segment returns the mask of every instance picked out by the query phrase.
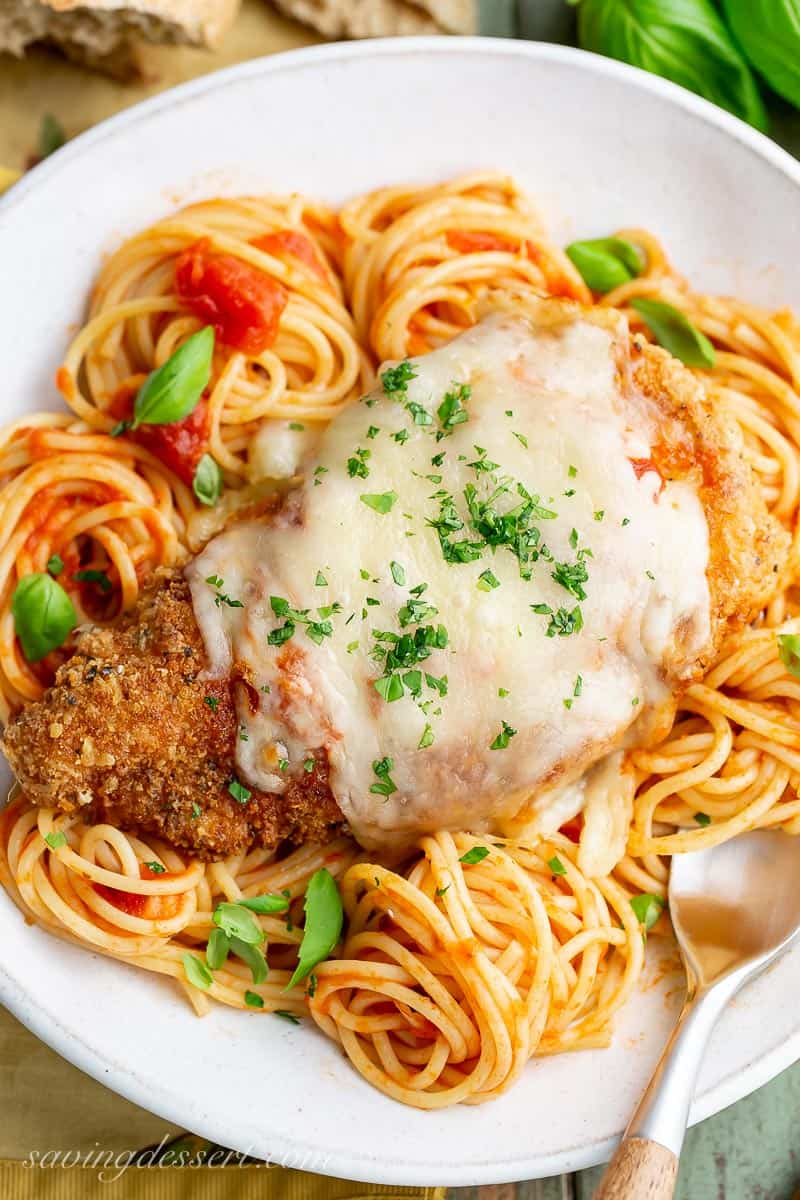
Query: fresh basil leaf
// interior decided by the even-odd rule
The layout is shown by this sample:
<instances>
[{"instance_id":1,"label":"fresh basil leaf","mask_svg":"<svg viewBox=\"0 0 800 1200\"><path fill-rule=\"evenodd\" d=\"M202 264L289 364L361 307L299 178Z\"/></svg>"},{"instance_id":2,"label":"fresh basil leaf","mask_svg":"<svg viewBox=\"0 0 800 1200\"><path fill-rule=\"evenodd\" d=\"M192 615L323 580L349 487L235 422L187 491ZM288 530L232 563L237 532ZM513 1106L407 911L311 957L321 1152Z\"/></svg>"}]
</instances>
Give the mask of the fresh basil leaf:
<instances>
[{"instance_id":1,"label":"fresh basil leaf","mask_svg":"<svg viewBox=\"0 0 800 1200\"><path fill-rule=\"evenodd\" d=\"M459 862L468 865L474 865L479 863L485 859L489 854L489 849L484 846L474 846L459 858Z\"/></svg>"},{"instance_id":2,"label":"fresh basil leaf","mask_svg":"<svg viewBox=\"0 0 800 1200\"><path fill-rule=\"evenodd\" d=\"M252 981L256 984L262 983L267 978L268 968L264 955L258 947L241 940L237 936L230 939L232 953L236 954L251 970Z\"/></svg>"},{"instance_id":3,"label":"fresh basil leaf","mask_svg":"<svg viewBox=\"0 0 800 1200\"><path fill-rule=\"evenodd\" d=\"M45 836L45 841L51 850L56 850L66 845L67 841L66 835L61 831L47 833Z\"/></svg>"},{"instance_id":4,"label":"fresh basil leaf","mask_svg":"<svg viewBox=\"0 0 800 1200\"><path fill-rule=\"evenodd\" d=\"M762 75L773 89L796 106L800 106L800 2L796 0L722 0L723 12L734 35L751 65Z\"/></svg>"},{"instance_id":5,"label":"fresh basil leaf","mask_svg":"<svg viewBox=\"0 0 800 1200\"><path fill-rule=\"evenodd\" d=\"M790 673L800 679L800 635L794 634L778 634L777 639L779 656L781 661Z\"/></svg>"},{"instance_id":6,"label":"fresh basil leaf","mask_svg":"<svg viewBox=\"0 0 800 1200\"><path fill-rule=\"evenodd\" d=\"M258 923L248 910L236 903L230 902L221 902L215 909L212 918L215 925L219 928L230 938L234 937L241 941L251 945L258 945L264 941L264 934Z\"/></svg>"},{"instance_id":7,"label":"fresh basil leaf","mask_svg":"<svg viewBox=\"0 0 800 1200\"><path fill-rule=\"evenodd\" d=\"M72 577L76 582L85 582L96 583L103 594L109 593L112 589L112 583L105 571L93 569L87 569L76 571Z\"/></svg>"},{"instance_id":8,"label":"fresh basil leaf","mask_svg":"<svg viewBox=\"0 0 800 1200\"><path fill-rule=\"evenodd\" d=\"M707 814L703 812L696 812L694 815L695 822L702 827L707 827L711 822L711 817Z\"/></svg>"},{"instance_id":9,"label":"fresh basil leaf","mask_svg":"<svg viewBox=\"0 0 800 1200\"><path fill-rule=\"evenodd\" d=\"M609 237L574 242L566 247L566 253L578 270L587 285L592 291L604 294L628 282L641 274L645 266L643 255L635 245L627 240L614 237Z\"/></svg>"},{"instance_id":10,"label":"fresh basil leaf","mask_svg":"<svg viewBox=\"0 0 800 1200\"><path fill-rule=\"evenodd\" d=\"M624 61L683 86L735 114L762 131L767 129L767 115L753 74L710 0L581 0L578 15L578 36L582 48ZM755 7L760 11L777 0L761 0ZM752 0L740 0L741 7L750 6Z\"/></svg>"},{"instance_id":11,"label":"fresh basil leaf","mask_svg":"<svg viewBox=\"0 0 800 1200\"><path fill-rule=\"evenodd\" d=\"M644 893L632 897L630 903L635 915L646 932L657 922L664 908L664 900L656 894Z\"/></svg>"},{"instance_id":12,"label":"fresh basil leaf","mask_svg":"<svg viewBox=\"0 0 800 1200\"><path fill-rule=\"evenodd\" d=\"M285 911L289 905L289 898L273 894L264 894L248 898L242 898L236 901L238 905L255 912L263 914L268 914Z\"/></svg>"},{"instance_id":13,"label":"fresh basil leaf","mask_svg":"<svg viewBox=\"0 0 800 1200\"><path fill-rule=\"evenodd\" d=\"M50 113L45 113L40 123L37 146L37 152L40 159L46 158L64 145L67 139L64 129L56 117Z\"/></svg>"},{"instance_id":14,"label":"fresh basil leaf","mask_svg":"<svg viewBox=\"0 0 800 1200\"><path fill-rule=\"evenodd\" d=\"M307 977L316 965L328 957L340 938L343 921L343 908L338 888L332 875L324 868L319 868L310 879L305 895L305 923L299 953L299 961L287 987L292 987Z\"/></svg>"},{"instance_id":15,"label":"fresh basil leaf","mask_svg":"<svg viewBox=\"0 0 800 1200\"><path fill-rule=\"evenodd\" d=\"M77 615L67 592L47 573L35 573L21 578L12 596L11 609L17 634L25 657L31 663L38 662L54 649L60 647L77 623Z\"/></svg>"},{"instance_id":16,"label":"fresh basil leaf","mask_svg":"<svg viewBox=\"0 0 800 1200\"><path fill-rule=\"evenodd\" d=\"M390 512L398 497L394 491L380 494L361 494L359 498L367 506L379 514L384 515Z\"/></svg>"},{"instance_id":17,"label":"fresh basil leaf","mask_svg":"<svg viewBox=\"0 0 800 1200\"><path fill-rule=\"evenodd\" d=\"M669 304L643 297L636 297L630 301L630 306L637 311L651 330L659 344L688 366L704 368L712 368L716 360L714 347L707 337L692 324L684 314Z\"/></svg>"},{"instance_id":18,"label":"fresh basil leaf","mask_svg":"<svg viewBox=\"0 0 800 1200\"><path fill-rule=\"evenodd\" d=\"M274 1010L274 1015L275 1015L295 1025L300 1025L301 1023L300 1018L295 1014L286 1010Z\"/></svg>"},{"instance_id":19,"label":"fresh basil leaf","mask_svg":"<svg viewBox=\"0 0 800 1200\"><path fill-rule=\"evenodd\" d=\"M192 485L194 494L203 505L213 507L219 499L223 488L223 479L222 472L218 464L211 454L207 453L201 457L195 472Z\"/></svg>"},{"instance_id":20,"label":"fresh basil leaf","mask_svg":"<svg viewBox=\"0 0 800 1200\"><path fill-rule=\"evenodd\" d=\"M244 996L246 1005L253 1008L264 1009L264 1000L260 995L249 990L246 990Z\"/></svg>"},{"instance_id":21,"label":"fresh basil leaf","mask_svg":"<svg viewBox=\"0 0 800 1200\"><path fill-rule=\"evenodd\" d=\"M226 933L220 928L215 928L210 933L206 949L206 962L213 971L221 968L226 960L230 950L230 941Z\"/></svg>"},{"instance_id":22,"label":"fresh basil leaf","mask_svg":"<svg viewBox=\"0 0 800 1200\"><path fill-rule=\"evenodd\" d=\"M64 563L62 558L57 554L53 554L48 560L46 567L47 572L52 576L56 577L62 573L64 569Z\"/></svg>"},{"instance_id":23,"label":"fresh basil leaf","mask_svg":"<svg viewBox=\"0 0 800 1200\"><path fill-rule=\"evenodd\" d=\"M184 342L162 366L151 373L140 388L135 401L131 428L135 429L142 424L171 424L184 419L194 410L209 382L214 348L214 328L207 326Z\"/></svg>"},{"instance_id":24,"label":"fresh basil leaf","mask_svg":"<svg viewBox=\"0 0 800 1200\"><path fill-rule=\"evenodd\" d=\"M213 978L207 965L194 954L186 952L182 957L182 962L186 979L194 986L203 990L210 988L213 982Z\"/></svg>"}]
</instances>

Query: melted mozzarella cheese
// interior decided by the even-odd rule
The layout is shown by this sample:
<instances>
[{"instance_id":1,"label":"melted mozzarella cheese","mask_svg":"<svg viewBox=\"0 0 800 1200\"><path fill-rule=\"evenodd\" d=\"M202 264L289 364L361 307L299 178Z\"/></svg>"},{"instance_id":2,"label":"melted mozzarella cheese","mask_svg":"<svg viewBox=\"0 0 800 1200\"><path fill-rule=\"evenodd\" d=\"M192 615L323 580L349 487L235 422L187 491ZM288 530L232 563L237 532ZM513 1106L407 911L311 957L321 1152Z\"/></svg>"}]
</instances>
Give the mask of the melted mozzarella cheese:
<instances>
[{"instance_id":1,"label":"melted mozzarella cheese","mask_svg":"<svg viewBox=\"0 0 800 1200\"><path fill-rule=\"evenodd\" d=\"M215 539L187 571L213 674L240 673L250 684L238 711L246 738L236 745L241 779L264 791L281 792L317 747L327 752L331 789L355 836L366 846L403 845L420 832L443 828L497 831L519 821L614 748L641 714L669 701L664 661L690 663L709 638L708 529L699 499L688 482L663 482L655 470L637 474L630 460L648 460L658 419L624 376L628 333L623 318L575 318L536 325L496 314L443 348L413 361L415 376L398 397L377 391L339 416L326 431L305 481L271 522L241 524ZM464 526L451 537L477 540L464 496L470 484L502 514L524 502L518 484L538 500L541 555L523 579L518 558L504 544L467 563L446 562L435 527L443 497L451 497ZM375 635L412 633L421 626L445 627L448 645L434 648L417 669L447 683L447 695L412 674L401 698L388 703L374 687L389 642ZM273 611L272 596L315 621L330 620L329 637L296 619L294 635L281 646L267 640L287 619ZM444 430L437 410L448 391L468 384L467 420ZM531 606L581 613L583 628L564 636L548 636L551 619ZM583 600L552 576L580 561L588 571ZM425 584L419 599L436 609L415 624L408 609L412 588ZM348 474L347 462L364 450L368 477ZM364 502L363 496L386 496L383 514ZM244 605L231 608L220 592Z\"/></svg>"}]
</instances>

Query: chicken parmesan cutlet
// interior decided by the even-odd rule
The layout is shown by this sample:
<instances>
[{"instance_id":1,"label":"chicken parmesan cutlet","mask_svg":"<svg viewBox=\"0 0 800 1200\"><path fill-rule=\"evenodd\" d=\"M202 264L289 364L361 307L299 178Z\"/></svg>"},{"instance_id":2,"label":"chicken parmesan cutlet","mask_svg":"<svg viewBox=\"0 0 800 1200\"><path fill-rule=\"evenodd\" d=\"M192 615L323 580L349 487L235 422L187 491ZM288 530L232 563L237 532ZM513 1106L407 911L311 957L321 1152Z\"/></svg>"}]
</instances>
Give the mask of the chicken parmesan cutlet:
<instances>
[{"instance_id":1,"label":"chicken parmesan cutlet","mask_svg":"<svg viewBox=\"0 0 800 1200\"><path fill-rule=\"evenodd\" d=\"M768 514L732 426L709 402L701 382L669 354L630 334L623 314L547 300L490 314L458 338L425 356L384 367L375 390L328 426L300 482L270 515L232 525L183 570L163 573L118 627L86 631L44 697L15 714L2 745L29 800L123 828L155 833L208 859L260 845L324 840L345 826L366 847L401 851L421 833L441 829L502 832L518 827L620 749L653 741L669 728L680 691L701 676L725 636L753 618L768 598L787 554L788 537Z\"/></svg>"}]
</instances>

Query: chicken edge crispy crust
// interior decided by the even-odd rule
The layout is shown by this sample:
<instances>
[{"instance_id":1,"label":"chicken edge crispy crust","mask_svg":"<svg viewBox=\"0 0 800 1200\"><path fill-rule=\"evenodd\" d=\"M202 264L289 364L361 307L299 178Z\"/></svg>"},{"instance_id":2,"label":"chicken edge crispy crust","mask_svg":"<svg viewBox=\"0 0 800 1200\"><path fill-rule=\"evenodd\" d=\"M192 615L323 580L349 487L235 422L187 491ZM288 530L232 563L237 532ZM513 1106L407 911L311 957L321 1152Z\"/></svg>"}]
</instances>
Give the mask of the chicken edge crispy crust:
<instances>
[{"instance_id":1,"label":"chicken edge crispy crust","mask_svg":"<svg viewBox=\"0 0 800 1200\"><path fill-rule=\"evenodd\" d=\"M189 587L179 570L160 570L131 613L112 629L91 628L79 638L75 654L61 669L42 699L19 712L6 730L3 747L27 797L35 803L78 813L89 823L106 822L118 828L153 833L204 858L219 858L244 851L249 845L328 840L343 828L343 817L330 791L325 750L316 751L314 767L277 796L254 791L241 801L228 789L235 776L236 690L249 687L246 679L216 680L204 678L205 651L192 607ZM788 553L789 536L767 511L750 467L745 463L738 427L710 404L704 385L669 354L639 337L627 338L619 313L596 309L589 313L570 303L549 303L545 322L579 316L605 326L619 336L620 387L639 396L657 433L651 459L664 479L688 479L696 486L709 528L710 639L700 654L685 651L693 632L678 630L663 669L670 686L679 690L703 675L725 638L754 618L773 592Z\"/></svg>"},{"instance_id":2,"label":"chicken edge crispy crust","mask_svg":"<svg viewBox=\"0 0 800 1200\"><path fill-rule=\"evenodd\" d=\"M277 847L283 840L326 842L342 827L342 817L329 789L325 753L315 755L315 765L280 796L245 790L238 800L228 787L236 778L234 757L238 727L234 694L239 682L204 678L205 651L192 608L189 587L180 570L159 570L135 607L115 628L92 628L80 636L74 655L62 666L42 699L22 709L6 729L2 746L30 801L78 813L89 824L105 822L118 828L154 834L203 858L217 859L246 850L253 843Z\"/></svg>"}]
</instances>

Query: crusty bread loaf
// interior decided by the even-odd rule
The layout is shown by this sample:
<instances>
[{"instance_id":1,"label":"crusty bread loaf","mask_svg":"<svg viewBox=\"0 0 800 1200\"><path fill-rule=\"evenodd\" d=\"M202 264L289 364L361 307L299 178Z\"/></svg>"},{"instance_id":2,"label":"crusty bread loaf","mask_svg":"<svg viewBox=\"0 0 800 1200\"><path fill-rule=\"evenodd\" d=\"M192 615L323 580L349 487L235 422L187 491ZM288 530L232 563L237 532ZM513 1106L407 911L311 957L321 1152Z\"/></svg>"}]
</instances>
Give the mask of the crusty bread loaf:
<instances>
[{"instance_id":1,"label":"crusty bread loaf","mask_svg":"<svg viewBox=\"0 0 800 1200\"><path fill-rule=\"evenodd\" d=\"M239 0L0 0L0 49L21 57L29 45L44 42L57 45L69 57L122 78L140 74L141 64L137 46L141 41L213 47L231 24L237 12Z\"/></svg>"},{"instance_id":2,"label":"crusty bread loaf","mask_svg":"<svg viewBox=\"0 0 800 1200\"><path fill-rule=\"evenodd\" d=\"M332 38L353 37L353 38L436 33L470 34L477 32L477 0L274 0L276 6L289 15L312 26L325 36Z\"/></svg>"}]
</instances>

